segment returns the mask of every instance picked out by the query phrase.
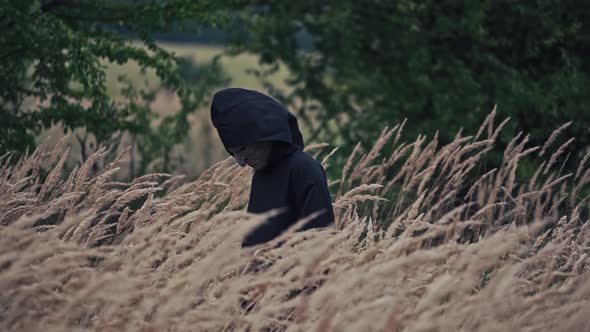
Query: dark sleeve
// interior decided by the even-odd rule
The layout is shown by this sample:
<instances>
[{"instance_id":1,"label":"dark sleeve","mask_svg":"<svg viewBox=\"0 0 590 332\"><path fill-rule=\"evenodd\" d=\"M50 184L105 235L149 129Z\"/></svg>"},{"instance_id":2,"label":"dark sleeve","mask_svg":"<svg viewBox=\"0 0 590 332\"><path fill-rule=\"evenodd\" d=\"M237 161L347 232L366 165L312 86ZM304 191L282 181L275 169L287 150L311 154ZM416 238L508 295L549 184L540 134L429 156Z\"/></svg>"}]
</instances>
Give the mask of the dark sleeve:
<instances>
[{"instance_id":1,"label":"dark sleeve","mask_svg":"<svg viewBox=\"0 0 590 332\"><path fill-rule=\"evenodd\" d=\"M298 230L303 230L320 227L325 227L334 222L334 216L332 204L326 181L325 176L318 176L318 178L312 179L306 179L304 182L295 178L292 184L294 188L293 193L294 206L296 210L297 220L302 219L317 211L322 211L320 215L309 221Z\"/></svg>"},{"instance_id":2,"label":"dark sleeve","mask_svg":"<svg viewBox=\"0 0 590 332\"><path fill-rule=\"evenodd\" d=\"M269 219L262 224L257 227L252 231L246 235L242 242L242 247L247 247L256 245L267 242L273 239L279 235L289 225L283 225L285 218L280 218L280 215Z\"/></svg>"}]
</instances>

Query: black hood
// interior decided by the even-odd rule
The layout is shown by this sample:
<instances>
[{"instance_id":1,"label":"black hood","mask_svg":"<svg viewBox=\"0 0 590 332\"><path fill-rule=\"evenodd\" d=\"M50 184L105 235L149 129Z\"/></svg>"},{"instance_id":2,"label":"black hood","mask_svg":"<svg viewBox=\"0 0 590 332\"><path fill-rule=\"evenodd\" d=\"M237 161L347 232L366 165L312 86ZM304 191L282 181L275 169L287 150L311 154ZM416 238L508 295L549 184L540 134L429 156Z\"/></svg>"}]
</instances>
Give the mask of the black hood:
<instances>
[{"instance_id":1,"label":"black hood","mask_svg":"<svg viewBox=\"0 0 590 332\"><path fill-rule=\"evenodd\" d=\"M273 146L273 160L294 150L303 148L303 139L295 117L282 105L271 97L256 91L238 88L230 88L219 91L214 95L211 106L211 119L226 149L233 146L250 144L261 141L281 142Z\"/></svg>"}]
</instances>

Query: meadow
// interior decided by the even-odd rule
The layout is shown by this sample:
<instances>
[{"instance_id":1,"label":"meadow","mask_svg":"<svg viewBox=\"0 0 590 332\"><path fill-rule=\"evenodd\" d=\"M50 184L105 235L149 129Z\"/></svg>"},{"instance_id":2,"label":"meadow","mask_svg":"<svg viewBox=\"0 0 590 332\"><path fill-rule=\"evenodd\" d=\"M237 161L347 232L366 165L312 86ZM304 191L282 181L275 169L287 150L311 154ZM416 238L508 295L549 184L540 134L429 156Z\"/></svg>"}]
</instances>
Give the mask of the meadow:
<instances>
[{"instance_id":1,"label":"meadow","mask_svg":"<svg viewBox=\"0 0 590 332\"><path fill-rule=\"evenodd\" d=\"M252 75L247 72L251 69L268 69L268 67L264 66L259 63L259 56L251 53L243 53L236 56L222 56L220 59L220 63L224 70L231 80L231 85L257 90L264 89L263 85ZM117 96L123 86L118 80L118 75L125 75L136 87L155 86L159 83L159 79L153 70L149 70L142 72L139 66L134 62L131 61L121 65L114 63L105 63L106 67L106 73L107 85L112 96ZM158 42L158 45L167 51L173 53L177 56L191 59L202 64L212 61L217 56L221 56L225 52L224 47L220 46L190 43ZM289 73L285 66L280 66L280 70L269 78L271 82L284 89L288 87L284 82Z\"/></svg>"},{"instance_id":2,"label":"meadow","mask_svg":"<svg viewBox=\"0 0 590 332\"><path fill-rule=\"evenodd\" d=\"M260 64L258 55L246 53L235 56L223 55L225 51L224 47L187 43L159 42L159 46L179 57L191 59L200 64L205 64L220 56L220 64L229 79L229 84L218 88L238 87L266 92L265 86L254 76L248 72L251 70L264 70L269 68ZM182 161L175 169L174 174L199 175L214 163L221 160L227 156L210 122L208 104L189 116L190 132L184 144L176 147L175 152L175 158L181 157ZM125 76L127 81L137 89L157 89L161 82L153 70L142 71L136 62L130 61L122 65L105 61L105 77L109 95L115 100L125 101L125 97L121 96L121 92L127 84L119 81L119 76ZM180 108L180 101L176 94L166 89L159 89L155 99L149 106L158 114L165 115L176 113ZM80 159L81 144L75 137L76 135L85 136L84 127L76 130L74 134L69 135L68 142L71 147L71 158L66 162L69 166ZM45 141L51 145L56 144L63 136L63 129L61 125L57 124L41 133L38 139L38 143ZM281 89L288 91L288 86L284 83L290 72L282 64L277 73L270 76L268 80ZM86 150L91 151L96 150L96 146L93 136L89 135L86 142ZM122 161L121 177L125 177L128 169L128 157ZM122 145L130 144L129 138L124 135Z\"/></svg>"},{"instance_id":3,"label":"meadow","mask_svg":"<svg viewBox=\"0 0 590 332\"><path fill-rule=\"evenodd\" d=\"M433 134L419 136L414 142L404 142L399 138L405 124L385 129L370 151L355 147L339 179L329 179L337 221L332 228L303 232L290 231L251 252L240 249L240 238L266 216L246 214L251 169L239 167L231 158L217 162L193 181L181 175L149 174L124 183L113 180L119 169L119 162L103 163L104 148L69 173L62 170L69 151L66 138L54 145L44 144L13 166L4 155L0 164L0 329L4 331L470 331L589 331L590 297L590 230L588 197L581 197L590 178L587 154L574 174L562 174L561 165L569 145L554 143L566 124L555 131L543 146L532 146L527 135L519 133L505 149L502 166L483 172L481 166L506 122L491 113L473 137L458 133L452 143L441 145ZM531 180L521 181L515 175L521 159L538 159L540 166ZM328 169L334 146L318 144L306 147Z\"/></svg>"}]
</instances>

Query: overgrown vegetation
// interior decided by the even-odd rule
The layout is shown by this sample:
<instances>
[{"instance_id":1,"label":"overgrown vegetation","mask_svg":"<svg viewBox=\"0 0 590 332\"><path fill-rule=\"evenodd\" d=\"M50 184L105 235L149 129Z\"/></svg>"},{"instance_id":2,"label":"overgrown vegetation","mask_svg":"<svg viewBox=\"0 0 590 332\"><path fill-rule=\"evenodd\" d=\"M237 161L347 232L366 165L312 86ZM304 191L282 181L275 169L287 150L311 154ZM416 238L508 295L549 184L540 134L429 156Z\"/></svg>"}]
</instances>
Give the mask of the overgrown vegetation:
<instances>
[{"instance_id":1,"label":"overgrown vegetation","mask_svg":"<svg viewBox=\"0 0 590 332\"><path fill-rule=\"evenodd\" d=\"M81 129L96 139L96 145L113 147L123 135L131 135L142 160L137 173L142 174L150 162L158 162L159 170L168 170L172 148L186 138L189 127L187 117L207 102L212 89L227 82L216 60L206 66L184 61L157 45L152 36L156 32L175 30L196 32L202 27L223 25L227 20L227 8L229 1L197 1L191 0L169 1L101 1L67 0L29 1L2 0L0 7L1 28L3 32L0 36L0 136L0 154L7 152L22 153L35 147L35 138L43 130L59 123L66 133ZM138 63L142 70L154 71L161 84L150 89L137 89L131 84L126 84L118 101L107 93L105 70L108 63L124 64L128 62ZM167 89L177 94L181 101L181 108L162 117L149 106L158 89ZM83 149L86 138L80 135L79 139Z\"/></svg>"},{"instance_id":2,"label":"overgrown vegetation","mask_svg":"<svg viewBox=\"0 0 590 332\"><path fill-rule=\"evenodd\" d=\"M459 331L556 330L587 331L590 293L588 198L579 195L590 180L587 154L574 173L563 174L557 157L567 152L567 145L554 146L555 136L541 146L530 145L528 136L515 136L504 151L501 167L481 174L478 167L494 146L505 122L495 126L492 112L474 137L456 136L452 142L439 146L437 137L427 141L422 135L409 144L400 139L403 125L384 130L369 152L357 146L345 165L342 178L330 180L337 217L335 228L297 233L291 232L247 255L239 247L242 235L265 217L246 214L243 209L247 201L250 169L239 167L230 159L219 162L191 183L167 174L148 174L125 184L109 180L117 171L116 160L94 174L93 167L106 154L104 149L90 156L85 163L68 174L61 174L67 151L62 144L50 149L45 144L13 165L3 156L0 166L0 319L2 330L78 331L82 330L263 331L311 330L322 331ZM518 184L514 175L522 158L544 159L531 181ZM323 165L329 169L330 153L322 153ZM40 169L50 170L46 178L40 178ZM323 146L308 146L310 153ZM399 170L389 178L391 167ZM383 149L389 142L393 150Z\"/></svg>"},{"instance_id":3,"label":"overgrown vegetation","mask_svg":"<svg viewBox=\"0 0 590 332\"><path fill-rule=\"evenodd\" d=\"M476 128L494 104L499 106L499 116L513 118L504 133L498 137L498 143L504 148L519 131L531 134L530 140L538 145L547 139L557 123L564 123L576 119L565 131L565 137L575 137L572 153L565 168L574 171L590 141L586 123L590 122L590 95L586 88L590 83L590 62L586 60L590 45L590 3L572 0L506 1L431 0L425 1L334 0L330 1L282 1L256 2L255 10L249 8L244 21L250 38L235 38L236 50L247 50L259 54L264 63L285 63L292 75L289 84L295 88L281 96L314 132L310 138L333 142L335 137L341 138L343 148L335 155L337 164L342 165L356 143L360 141L367 150L380 133L375 128L400 122L407 118L412 124L403 138L411 141L420 133L434 133L437 129L442 143L449 143L460 128ZM501 164L502 153L490 152L487 163L496 168ZM536 165L521 168L521 176L532 176ZM303 34L312 39L311 51L301 43Z\"/></svg>"}]
</instances>

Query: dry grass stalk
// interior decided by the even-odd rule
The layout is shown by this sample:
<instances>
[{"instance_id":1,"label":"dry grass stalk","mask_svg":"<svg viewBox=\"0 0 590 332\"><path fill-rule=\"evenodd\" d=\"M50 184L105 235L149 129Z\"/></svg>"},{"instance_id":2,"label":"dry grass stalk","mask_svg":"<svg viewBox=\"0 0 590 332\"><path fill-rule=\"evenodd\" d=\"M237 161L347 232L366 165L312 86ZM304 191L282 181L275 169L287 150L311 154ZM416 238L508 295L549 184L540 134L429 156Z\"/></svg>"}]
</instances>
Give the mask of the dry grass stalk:
<instances>
[{"instance_id":1,"label":"dry grass stalk","mask_svg":"<svg viewBox=\"0 0 590 332\"><path fill-rule=\"evenodd\" d=\"M493 109L492 110L489 115L485 118L478 131L474 138L474 141L478 141L477 140L483 132L486 127L487 127L488 131L488 137L491 137L493 134L493 121L495 117L497 109L497 105L494 105Z\"/></svg>"},{"instance_id":2,"label":"dry grass stalk","mask_svg":"<svg viewBox=\"0 0 590 332\"><path fill-rule=\"evenodd\" d=\"M539 154L539 157L544 155L548 147L552 145L552 144L556 139L559 134L564 130L571 125L571 121L567 123L554 130L548 139L543 146Z\"/></svg>"},{"instance_id":3,"label":"dry grass stalk","mask_svg":"<svg viewBox=\"0 0 590 332\"><path fill-rule=\"evenodd\" d=\"M305 147L304 150L306 152L317 149L321 149L325 147L329 146L329 143L315 143L317 144L312 144Z\"/></svg>"},{"instance_id":4,"label":"dry grass stalk","mask_svg":"<svg viewBox=\"0 0 590 332\"><path fill-rule=\"evenodd\" d=\"M322 165L326 170L329 166L327 162L332 155L337 151L339 147L336 147L326 156L324 158L321 162Z\"/></svg>"},{"instance_id":5,"label":"dry grass stalk","mask_svg":"<svg viewBox=\"0 0 590 332\"><path fill-rule=\"evenodd\" d=\"M543 174L546 174L551 167L556 162L558 157L564 152L568 145L570 145L574 140L574 138L572 138L558 148L559 149L552 155L543 172Z\"/></svg>"},{"instance_id":6,"label":"dry grass stalk","mask_svg":"<svg viewBox=\"0 0 590 332\"><path fill-rule=\"evenodd\" d=\"M466 200L471 197L471 196L478 187L479 185L485 181L494 174L497 170L497 168L494 168L483 175L471 186L464 198Z\"/></svg>"},{"instance_id":7,"label":"dry grass stalk","mask_svg":"<svg viewBox=\"0 0 590 332\"><path fill-rule=\"evenodd\" d=\"M574 180L578 178L585 166L587 161L588 161L588 158L590 158L590 149L589 149L584 156L579 164L575 174Z\"/></svg>"}]
</instances>

